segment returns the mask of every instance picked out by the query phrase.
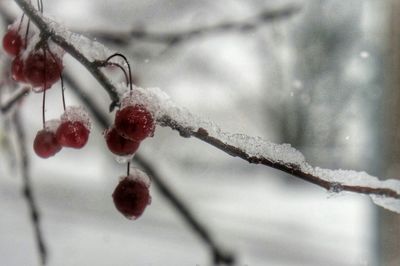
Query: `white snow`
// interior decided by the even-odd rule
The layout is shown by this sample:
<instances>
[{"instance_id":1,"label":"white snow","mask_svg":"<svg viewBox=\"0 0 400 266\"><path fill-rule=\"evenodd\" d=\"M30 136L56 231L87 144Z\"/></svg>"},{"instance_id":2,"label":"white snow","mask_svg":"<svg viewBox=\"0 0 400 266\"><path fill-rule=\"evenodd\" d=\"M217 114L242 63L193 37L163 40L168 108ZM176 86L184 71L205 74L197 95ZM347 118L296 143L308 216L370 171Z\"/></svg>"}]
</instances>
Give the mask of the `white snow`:
<instances>
[{"instance_id":1,"label":"white snow","mask_svg":"<svg viewBox=\"0 0 400 266\"><path fill-rule=\"evenodd\" d=\"M65 111L61 116L60 118L62 122L68 121L75 122L80 122L89 130L91 129L91 125L90 118L86 110L81 106L68 106Z\"/></svg>"}]
</instances>

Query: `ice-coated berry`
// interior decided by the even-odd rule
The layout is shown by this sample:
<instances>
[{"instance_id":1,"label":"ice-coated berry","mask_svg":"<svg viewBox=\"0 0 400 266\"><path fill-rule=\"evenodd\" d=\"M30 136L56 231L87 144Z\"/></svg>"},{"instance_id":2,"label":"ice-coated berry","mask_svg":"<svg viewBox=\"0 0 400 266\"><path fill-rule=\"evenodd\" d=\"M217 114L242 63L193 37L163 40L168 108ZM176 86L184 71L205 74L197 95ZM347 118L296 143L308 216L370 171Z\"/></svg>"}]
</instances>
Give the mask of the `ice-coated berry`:
<instances>
[{"instance_id":1,"label":"ice-coated berry","mask_svg":"<svg viewBox=\"0 0 400 266\"><path fill-rule=\"evenodd\" d=\"M56 137L61 146L79 149L83 147L87 143L90 131L82 122L78 121L63 121L58 128L56 132Z\"/></svg>"},{"instance_id":2,"label":"ice-coated berry","mask_svg":"<svg viewBox=\"0 0 400 266\"><path fill-rule=\"evenodd\" d=\"M111 152L117 155L122 156L130 155L135 153L139 147L140 143L141 142L135 141L133 141L125 138L118 133L114 127L110 129L108 129L105 133L105 139L108 147Z\"/></svg>"},{"instance_id":3,"label":"ice-coated berry","mask_svg":"<svg viewBox=\"0 0 400 266\"><path fill-rule=\"evenodd\" d=\"M3 47L5 51L9 54L13 56L15 56L19 54L23 47L23 42L21 37L16 30L11 29L7 31L3 38Z\"/></svg>"},{"instance_id":4,"label":"ice-coated berry","mask_svg":"<svg viewBox=\"0 0 400 266\"><path fill-rule=\"evenodd\" d=\"M57 140L55 135L52 131L45 129L43 129L38 132L34 140L33 147L35 152L39 157L43 158L47 158L53 156L61 150L61 147Z\"/></svg>"},{"instance_id":5,"label":"ice-coated berry","mask_svg":"<svg viewBox=\"0 0 400 266\"><path fill-rule=\"evenodd\" d=\"M20 56L18 56L13 59L11 68L12 78L16 81L21 82L25 82L25 77L23 72L23 68L24 64Z\"/></svg>"},{"instance_id":6,"label":"ice-coated berry","mask_svg":"<svg viewBox=\"0 0 400 266\"><path fill-rule=\"evenodd\" d=\"M119 212L121 212L126 218L131 219L136 219L141 216L147 206L151 201L151 197L149 191L149 185L139 179L132 176L125 176L119 183L115 189L112 195L115 206Z\"/></svg>"},{"instance_id":7,"label":"ice-coated berry","mask_svg":"<svg viewBox=\"0 0 400 266\"><path fill-rule=\"evenodd\" d=\"M129 105L116 112L115 119L115 127L118 132L125 138L135 141L141 141L147 137L152 136L154 133L155 126L153 116L144 106L140 105Z\"/></svg>"},{"instance_id":8,"label":"ice-coated berry","mask_svg":"<svg viewBox=\"0 0 400 266\"><path fill-rule=\"evenodd\" d=\"M24 63L23 73L25 77L26 81L34 87L40 87L46 89L50 88L53 84L59 80L63 67L61 59L54 54L54 58L47 50L46 54L41 51L34 51L29 54L26 59Z\"/></svg>"}]
</instances>

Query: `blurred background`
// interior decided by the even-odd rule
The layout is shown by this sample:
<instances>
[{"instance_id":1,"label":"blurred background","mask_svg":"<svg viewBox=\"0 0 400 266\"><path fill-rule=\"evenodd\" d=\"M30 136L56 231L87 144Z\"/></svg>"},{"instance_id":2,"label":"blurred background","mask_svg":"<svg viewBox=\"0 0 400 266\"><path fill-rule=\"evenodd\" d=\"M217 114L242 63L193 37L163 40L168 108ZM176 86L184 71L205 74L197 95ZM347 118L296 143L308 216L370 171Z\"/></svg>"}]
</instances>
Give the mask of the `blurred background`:
<instances>
[{"instance_id":1,"label":"blurred background","mask_svg":"<svg viewBox=\"0 0 400 266\"><path fill-rule=\"evenodd\" d=\"M198 115L214 121L227 131L261 137L277 143L289 143L304 154L310 164L325 168L364 171L381 178L398 178L400 143L399 114L400 2L396 0L313 0L309 1L235 0L218 1L154 0L140 1L70 0L44 1L44 13L72 30L88 36L129 57L137 85L144 87L159 87L169 94L174 101ZM333 195L320 188L264 166L256 166L232 157L196 139L184 139L171 129L158 127L155 136L142 142L139 154L148 161L163 181L190 210L222 249L232 253L238 266L281 265L335 266L400 265L400 219L398 215L377 207L365 196L348 193ZM94 120L88 145L82 150L63 150L53 158L45 160L36 157L30 146L41 125L41 95L31 93L19 107L29 144L30 171L41 216L44 237L49 250L49 265L66 266L100 265L107 266L138 265L142 266L213 265L210 249L188 225L179 212L154 184L151 188L152 202L140 219L130 222L115 210L111 196L120 176L125 173L125 165L120 165L106 148L102 134L103 128ZM22 181L19 165L18 140L9 114L1 114L0 126L0 264L5 266L40 265L26 203L21 193ZM64 59L66 71L112 121L113 113L107 113L110 101L107 94L88 72L67 54ZM59 84L47 93L47 119L59 117L62 112ZM1 0L2 16L21 17L21 11L11 0ZM68 83L66 94L68 105L83 105ZM10 59L1 51L0 73L9 71ZM123 81L123 75L117 71L108 71L114 81ZM7 95L11 84L2 82L1 95ZM2 19L0 31L3 36L8 23ZM131 38L124 34L131 31L144 33ZM239 25L211 30L224 23ZM274 17L261 16L266 12L281 14ZM164 34L178 34L179 38L166 38ZM191 34L183 34L194 29L204 29Z\"/></svg>"}]
</instances>

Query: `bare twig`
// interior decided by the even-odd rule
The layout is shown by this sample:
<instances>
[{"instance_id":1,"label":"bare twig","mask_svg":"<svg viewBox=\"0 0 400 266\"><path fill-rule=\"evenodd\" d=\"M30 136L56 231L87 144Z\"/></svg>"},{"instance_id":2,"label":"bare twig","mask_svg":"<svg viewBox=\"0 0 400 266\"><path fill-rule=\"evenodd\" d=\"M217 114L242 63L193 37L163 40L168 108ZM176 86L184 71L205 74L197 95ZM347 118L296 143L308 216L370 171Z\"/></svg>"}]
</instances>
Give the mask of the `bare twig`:
<instances>
[{"instance_id":1,"label":"bare twig","mask_svg":"<svg viewBox=\"0 0 400 266\"><path fill-rule=\"evenodd\" d=\"M158 190L172 205L178 212L191 229L198 235L209 248L212 253L215 265L234 265L234 256L226 252L219 246L208 231L198 220L182 200L178 198L171 188L162 180L161 176L151 164L148 160L139 154L135 154L134 160L144 171L152 177L153 182ZM85 105L100 126L105 129L109 127L110 123L104 111L100 108L98 106L86 92L84 92L77 82L67 72L64 76L65 81L67 82L72 90Z\"/></svg>"},{"instance_id":2,"label":"bare twig","mask_svg":"<svg viewBox=\"0 0 400 266\"><path fill-rule=\"evenodd\" d=\"M47 259L47 249L45 244L42 230L40 224L40 216L36 202L31 181L29 162L29 158L27 153L27 149L26 138L24 131L18 109L13 115L14 122L17 136L21 159L21 166L23 182L23 189L22 191L29 208L31 221L34 231L37 246L40 259L41 265L46 265Z\"/></svg>"},{"instance_id":3,"label":"bare twig","mask_svg":"<svg viewBox=\"0 0 400 266\"><path fill-rule=\"evenodd\" d=\"M139 40L157 43L165 43L170 45L174 45L197 37L201 37L205 35L218 34L226 32L248 32L253 31L266 24L275 21L288 18L296 13L301 9L297 6L288 6L275 10L265 10L256 16L250 18L245 21L239 22L226 22L211 26L200 27L179 32L162 33L150 32L143 30L132 29L131 31L125 32L108 32L101 30L88 32L89 34L101 40L114 43L118 45L128 45L134 40Z\"/></svg>"},{"instance_id":4,"label":"bare twig","mask_svg":"<svg viewBox=\"0 0 400 266\"><path fill-rule=\"evenodd\" d=\"M0 110L3 114L8 112L12 107L20 101L23 97L27 95L30 91L29 87L24 86L14 93L6 102L1 104L0 106Z\"/></svg>"},{"instance_id":5,"label":"bare twig","mask_svg":"<svg viewBox=\"0 0 400 266\"><path fill-rule=\"evenodd\" d=\"M232 156L238 157L251 163L258 164L262 164L280 170L299 178L334 192L346 191L392 198L395 199L400 199L400 194L394 189L383 187L372 187L339 183L335 181L330 181L322 177L317 175L317 171L310 172L306 171L299 165L285 162L286 161L275 161L269 158L257 156L252 156L244 150L229 144L216 137L210 135L208 131L203 128L195 129L183 126L177 121L166 115L157 121L163 126L166 126L178 131L182 136L189 137L193 136L201 140L214 146ZM85 66L108 92L114 104L119 102L118 96L115 88L110 81L99 69L96 61L92 62L87 59L74 45L58 34L48 25L44 19L29 3L24 0L14 0L40 29L44 35L46 35L63 48Z\"/></svg>"}]
</instances>

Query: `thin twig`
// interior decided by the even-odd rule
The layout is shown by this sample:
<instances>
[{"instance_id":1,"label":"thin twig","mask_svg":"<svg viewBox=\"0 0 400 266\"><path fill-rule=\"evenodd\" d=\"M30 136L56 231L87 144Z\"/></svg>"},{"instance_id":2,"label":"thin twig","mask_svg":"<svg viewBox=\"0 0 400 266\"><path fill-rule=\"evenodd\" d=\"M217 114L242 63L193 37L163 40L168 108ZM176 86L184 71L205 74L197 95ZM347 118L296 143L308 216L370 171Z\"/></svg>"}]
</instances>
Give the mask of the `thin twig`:
<instances>
[{"instance_id":1,"label":"thin twig","mask_svg":"<svg viewBox=\"0 0 400 266\"><path fill-rule=\"evenodd\" d=\"M31 180L30 171L29 159L27 151L27 146L25 133L18 110L13 115L16 132L18 139L19 150L21 158L21 166L23 182L23 187L22 191L30 212L30 218L33 228L41 264L42 265L46 265L47 259L47 249L44 240L44 238L40 223L40 216L39 212L35 198L32 184Z\"/></svg>"},{"instance_id":2,"label":"thin twig","mask_svg":"<svg viewBox=\"0 0 400 266\"><path fill-rule=\"evenodd\" d=\"M157 43L165 43L171 45L175 45L184 41L192 40L194 38L201 37L205 35L218 34L229 32L248 32L253 31L268 23L287 18L297 13L301 9L297 6L289 6L274 10L265 10L261 12L256 16L250 18L244 21L238 22L226 22L210 26L200 27L179 32L160 33L154 32L150 32L143 30L133 29L127 32L109 32L102 30L88 32L90 35L107 42L111 42L118 45L128 45L134 40L139 40Z\"/></svg>"},{"instance_id":3,"label":"thin twig","mask_svg":"<svg viewBox=\"0 0 400 266\"><path fill-rule=\"evenodd\" d=\"M139 154L135 154L134 160L144 171L152 177L153 182L158 190L172 205L176 209L183 219L188 225L203 241L208 246L212 253L215 265L225 264L226 265L234 265L234 260L233 255L226 252L220 247L218 245L206 228L200 223L190 210L188 206L186 206L182 200L178 198L171 188L166 184L164 182L160 175L147 159ZM100 126L105 129L109 127L110 124L109 120L104 112L80 86L71 76L71 75L67 73L63 76L69 87L85 105Z\"/></svg>"},{"instance_id":4,"label":"thin twig","mask_svg":"<svg viewBox=\"0 0 400 266\"><path fill-rule=\"evenodd\" d=\"M261 164L283 171L290 174L295 177L302 179L331 191L347 191L359 193L400 199L400 195L396 190L388 188L351 185L344 184L335 182L331 182L319 176L310 173L303 170L299 165L282 162L276 162L268 158L252 156L236 146L230 145L215 137L209 135L208 131L202 128L195 130L189 127L185 127L181 125L171 117L165 116L158 121L162 126L166 126L178 131L183 136L190 137L192 136L212 145L232 156L242 158L250 163ZM106 90L109 94L112 101L112 105L119 102L118 96L115 88L110 81L99 69L96 61L90 62L76 47L54 31L46 23L43 18L29 3L24 0L14 0L40 29L45 34L74 57L91 72L98 81Z\"/></svg>"},{"instance_id":5,"label":"thin twig","mask_svg":"<svg viewBox=\"0 0 400 266\"><path fill-rule=\"evenodd\" d=\"M5 114L6 113L16 104L19 103L22 98L27 95L30 91L29 87L24 86L17 91L4 103L0 105L0 109L1 113Z\"/></svg>"}]
</instances>

